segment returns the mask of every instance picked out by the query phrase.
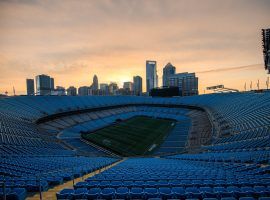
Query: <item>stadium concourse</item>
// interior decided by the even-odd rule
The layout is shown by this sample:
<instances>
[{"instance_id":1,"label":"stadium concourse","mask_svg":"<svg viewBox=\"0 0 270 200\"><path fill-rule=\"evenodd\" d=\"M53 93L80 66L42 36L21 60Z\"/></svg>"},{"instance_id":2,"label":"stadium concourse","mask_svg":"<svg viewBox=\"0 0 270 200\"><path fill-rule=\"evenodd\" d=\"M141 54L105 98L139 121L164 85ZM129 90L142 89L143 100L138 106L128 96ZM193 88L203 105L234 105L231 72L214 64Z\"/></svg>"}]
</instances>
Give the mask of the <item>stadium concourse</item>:
<instances>
[{"instance_id":1,"label":"stadium concourse","mask_svg":"<svg viewBox=\"0 0 270 200\"><path fill-rule=\"evenodd\" d=\"M241 93L213 94L176 98L161 98L122 96L22 96L4 98L0 99L0 180L1 184L0 199L21 199L30 198L40 193L46 199L46 191L63 185L64 189L57 191L53 198L62 199L197 199L212 200L216 199L231 200L235 199L246 200L258 199L263 200L270 200L270 92L246 92ZM161 144L150 148L148 156L124 157L111 151L104 146L85 141L80 135L84 133L90 134L109 126L115 125L119 121L125 121L138 116L175 120L174 127L166 136ZM66 183L83 176L87 178L66 188Z\"/></svg>"}]
</instances>

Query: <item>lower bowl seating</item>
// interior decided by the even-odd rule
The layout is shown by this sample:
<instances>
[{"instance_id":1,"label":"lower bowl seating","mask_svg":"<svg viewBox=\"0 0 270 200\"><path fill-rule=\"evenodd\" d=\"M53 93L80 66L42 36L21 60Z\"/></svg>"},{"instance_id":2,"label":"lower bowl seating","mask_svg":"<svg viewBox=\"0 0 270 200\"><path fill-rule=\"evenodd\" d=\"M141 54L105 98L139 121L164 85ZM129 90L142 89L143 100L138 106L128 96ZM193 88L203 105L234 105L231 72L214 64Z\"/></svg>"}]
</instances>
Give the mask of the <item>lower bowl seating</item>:
<instances>
[{"instance_id":1,"label":"lower bowl seating","mask_svg":"<svg viewBox=\"0 0 270 200\"><path fill-rule=\"evenodd\" d=\"M95 175L81 182L75 184L73 188L66 188L56 193L57 199L186 199L213 200L217 199L228 200L269 200L270 192L270 92L264 91L257 93L252 91L223 94L200 95L189 97L156 98L128 96L19 96L0 99L0 184L0 199L25 199L29 193L40 191L44 192L53 187L95 171ZM125 158L122 162L116 163L122 159L111 152L94 144L89 144L80 137L80 132L90 134L94 131L117 122L125 120L138 115L154 118L174 119L175 123L170 125L175 127L168 136L163 138L163 143L159 145L155 143L151 144L154 149L154 154L141 157ZM134 143L135 132L134 135L122 135ZM110 135L106 141L100 140L107 144L111 144ZM126 144L128 151L130 144ZM103 171L104 166L109 168ZM131 128L137 130L135 126Z\"/></svg>"}]
</instances>

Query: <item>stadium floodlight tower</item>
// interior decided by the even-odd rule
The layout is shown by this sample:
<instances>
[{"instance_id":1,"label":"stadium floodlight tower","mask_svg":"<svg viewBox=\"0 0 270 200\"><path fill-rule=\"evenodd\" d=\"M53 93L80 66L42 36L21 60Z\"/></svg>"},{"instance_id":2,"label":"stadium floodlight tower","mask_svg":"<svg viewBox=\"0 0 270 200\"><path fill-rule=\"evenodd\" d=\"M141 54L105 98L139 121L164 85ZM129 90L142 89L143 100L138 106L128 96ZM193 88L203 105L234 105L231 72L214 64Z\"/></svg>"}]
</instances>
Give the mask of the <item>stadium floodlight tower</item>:
<instances>
[{"instance_id":1,"label":"stadium floodlight tower","mask_svg":"<svg viewBox=\"0 0 270 200\"><path fill-rule=\"evenodd\" d=\"M262 45L263 49L264 63L265 69L269 71L267 72L270 73L270 28L266 29L262 29L262 43L263 43Z\"/></svg>"}]
</instances>

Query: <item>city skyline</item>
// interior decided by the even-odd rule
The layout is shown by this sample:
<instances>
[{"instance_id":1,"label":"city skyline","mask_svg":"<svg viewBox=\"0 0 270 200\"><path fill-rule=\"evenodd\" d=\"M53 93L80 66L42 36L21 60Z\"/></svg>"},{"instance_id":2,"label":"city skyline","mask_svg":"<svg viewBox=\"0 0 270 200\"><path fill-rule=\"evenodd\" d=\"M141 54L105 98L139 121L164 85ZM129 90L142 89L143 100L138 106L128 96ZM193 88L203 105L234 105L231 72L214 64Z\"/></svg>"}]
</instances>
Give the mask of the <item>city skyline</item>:
<instances>
[{"instance_id":1,"label":"city skyline","mask_svg":"<svg viewBox=\"0 0 270 200\"><path fill-rule=\"evenodd\" d=\"M243 88L233 88L240 91L247 91L251 90L258 89L258 88L257 84L259 80L259 89L268 89L269 85L269 77L267 73L266 75L266 79L251 79L245 82L243 82ZM199 74L205 74L211 73L213 74L221 72L223 73L227 73L244 70L256 70L260 69L264 65L260 64L256 64L258 65L253 65L234 67L229 68L211 69L204 71L196 72ZM103 84L108 85L112 83L116 83L119 87L119 88L123 88L125 82L130 82L134 83L134 78L133 81L129 79L127 81L119 82L112 80L108 82L100 82L100 84L98 84L98 87ZM209 92L206 87L199 87L199 94L213 93L211 91ZM79 89L81 87L87 87L91 88L94 82L93 80L93 82L89 81L91 82L84 84L86 85L81 85L75 86L75 88ZM147 93L146 88L146 77L142 77L142 91ZM163 72L159 78L160 83L161 81L161 85L158 85L158 87L162 87L164 86L162 82L163 80ZM223 82L219 82L219 84L216 84L213 81L213 84L208 86L220 85L224 85L224 82L227 83L229 82L225 80ZM73 85L72 83L63 88L66 88L66 90L70 87L74 87L74 83ZM18 95L23 95L27 94L27 87L25 87L25 92L24 92ZM97 76L94 72L93 79L97 78ZM177 74L180 73L187 73L185 72L177 72ZM30 78L26 78L26 80L31 79L31 76ZM138 77L142 76L136 75L134 76ZM57 86L63 87L58 84ZM166 64L172 64L170 62ZM166 68L166 65L162 68ZM44 75L49 75L47 74L41 74ZM190 72L193 73L195 72Z\"/></svg>"},{"instance_id":2,"label":"city skyline","mask_svg":"<svg viewBox=\"0 0 270 200\"><path fill-rule=\"evenodd\" d=\"M34 77L39 74L48 74L56 79L55 85L60 85L66 88L72 85L77 87L90 84L95 73L99 78L99 83L108 83L115 80L121 86L123 82L132 81L133 76L138 75L143 77L143 91L146 91L145 76L145 60L157 60L158 81L160 86L162 82L162 69L169 61L175 66L177 72L195 72L199 78L199 88L201 95L207 86L222 84L228 87L244 90L245 81L249 86L250 81L256 82L260 78L262 89L268 76L264 70L261 44L261 29L269 27L269 13L270 5L269 1L212 1L208 0L202 5L195 1L123 1L103 1L66 1L62 3L58 1L0 1L0 93L7 91L12 94L14 85L17 94L26 94L25 79Z\"/></svg>"}]
</instances>

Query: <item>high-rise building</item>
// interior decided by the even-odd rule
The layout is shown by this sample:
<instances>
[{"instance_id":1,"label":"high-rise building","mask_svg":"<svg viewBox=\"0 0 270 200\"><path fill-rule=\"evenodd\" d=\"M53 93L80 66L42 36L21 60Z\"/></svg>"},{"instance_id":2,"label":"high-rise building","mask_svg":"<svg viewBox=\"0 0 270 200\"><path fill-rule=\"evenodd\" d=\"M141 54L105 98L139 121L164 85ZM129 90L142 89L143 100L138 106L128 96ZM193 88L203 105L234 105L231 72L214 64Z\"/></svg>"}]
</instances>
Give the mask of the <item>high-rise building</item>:
<instances>
[{"instance_id":1,"label":"high-rise building","mask_svg":"<svg viewBox=\"0 0 270 200\"><path fill-rule=\"evenodd\" d=\"M142 78L139 76L134 76L133 79L133 89L134 95L140 96L142 93Z\"/></svg>"},{"instance_id":2,"label":"high-rise building","mask_svg":"<svg viewBox=\"0 0 270 200\"><path fill-rule=\"evenodd\" d=\"M97 90L99 89L98 78L96 75L94 75L93 80L93 82L91 86L90 87L90 91L89 95L98 95L99 91Z\"/></svg>"},{"instance_id":3,"label":"high-rise building","mask_svg":"<svg viewBox=\"0 0 270 200\"><path fill-rule=\"evenodd\" d=\"M169 86L172 87L178 87L180 92L181 96L187 96L198 95L198 79L195 74L196 73L190 73L184 72L186 73L180 73L173 75L169 77Z\"/></svg>"},{"instance_id":4,"label":"high-rise building","mask_svg":"<svg viewBox=\"0 0 270 200\"><path fill-rule=\"evenodd\" d=\"M131 91L133 91L133 83L131 82L124 82L123 85L123 89Z\"/></svg>"},{"instance_id":5,"label":"high-rise building","mask_svg":"<svg viewBox=\"0 0 270 200\"><path fill-rule=\"evenodd\" d=\"M109 95L109 85L105 83L101 83L100 86L100 95Z\"/></svg>"},{"instance_id":6,"label":"high-rise building","mask_svg":"<svg viewBox=\"0 0 270 200\"><path fill-rule=\"evenodd\" d=\"M81 96L86 96L90 95L90 87L86 86L81 86L83 87L79 87L78 91L78 95Z\"/></svg>"},{"instance_id":7,"label":"high-rise building","mask_svg":"<svg viewBox=\"0 0 270 200\"><path fill-rule=\"evenodd\" d=\"M270 74L270 28L268 29L262 29L262 36L263 48L264 64L266 71L267 69Z\"/></svg>"},{"instance_id":8,"label":"high-rise building","mask_svg":"<svg viewBox=\"0 0 270 200\"><path fill-rule=\"evenodd\" d=\"M148 93L150 92L152 88L154 88L158 87L158 81L157 70L156 61L151 61L147 60L146 63L146 89Z\"/></svg>"},{"instance_id":9,"label":"high-rise building","mask_svg":"<svg viewBox=\"0 0 270 200\"><path fill-rule=\"evenodd\" d=\"M169 77L175 74L176 69L171 63L167 63L167 64L163 69L163 86L169 86Z\"/></svg>"},{"instance_id":10,"label":"high-rise building","mask_svg":"<svg viewBox=\"0 0 270 200\"><path fill-rule=\"evenodd\" d=\"M99 89L98 78L96 75L94 75L93 80L93 82L91 86L92 90L98 91L97 90Z\"/></svg>"},{"instance_id":11,"label":"high-rise building","mask_svg":"<svg viewBox=\"0 0 270 200\"><path fill-rule=\"evenodd\" d=\"M50 95L51 93L51 80L50 76L42 74L43 75L37 75L36 78L36 91L37 95Z\"/></svg>"},{"instance_id":12,"label":"high-rise building","mask_svg":"<svg viewBox=\"0 0 270 200\"><path fill-rule=\"evenodd\" d=\"M131 82L124 82L123 84L123 88L119 89L119 93L122 95L132 95L133 93L133 83Z\"/></svg>"},{"instance_id":13,"label":"high-rise building","mask_svg":"<svg viewBox=\"0 0 270 200\"><path fill-rule=\"evenodd\" d=\"M77 94L77 88L73 86L70 86L67 90L67 95L70 96L76 96Z\"/></svg>"},{"instance_id":14,"label":"high-rise building","mask_svg":"<svg viewBox=\"0 0 270 200\"><path fill-rule=\"evenodd\" d=\"M113 82L109 84L109 91L110 95L117 95L118 89L119 89L117 83L115 83Z\"/></svg>"},{"instance_id":15,"label":"high-rise building","mask_svg":"<svg viewBox=\"0 0 270 200\"><path fill-rule=\"evenodd\" d=\"M34 79L26 79L27 94L28 95L34 95L35 94L34 87Z\"/></svg>"},{"instance_id":16,"label":"high-rise building","mask_svg":"<svg viewBox=\"0 0 270 200\"><path fill-rule=\"evenodd\" d=\"M54 78L51 77L50 80L50 86L51 90L54 90Z\"/></svg>"}]
</instances>

